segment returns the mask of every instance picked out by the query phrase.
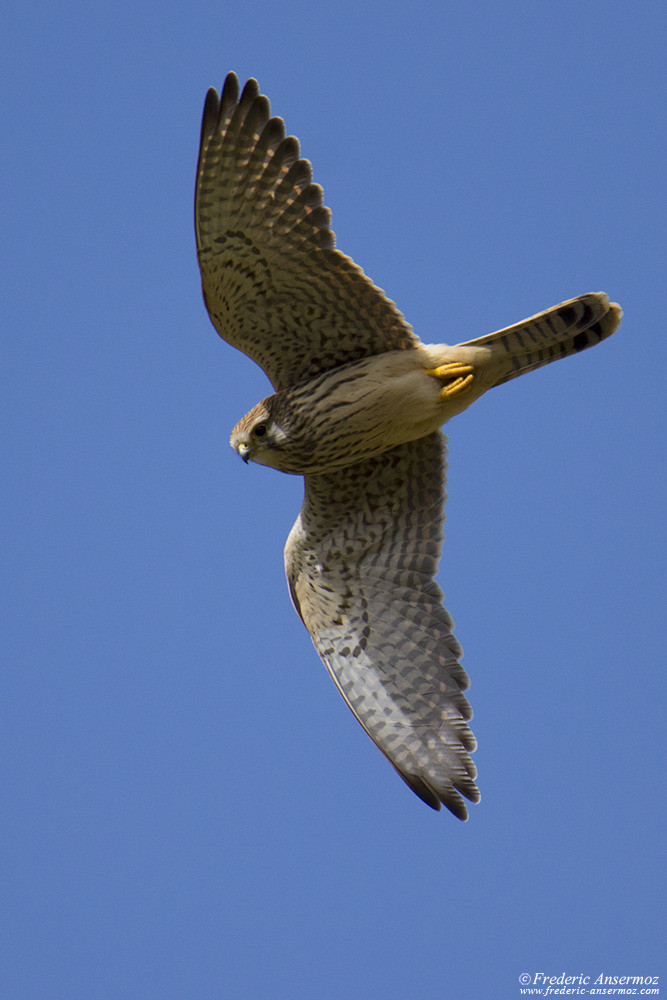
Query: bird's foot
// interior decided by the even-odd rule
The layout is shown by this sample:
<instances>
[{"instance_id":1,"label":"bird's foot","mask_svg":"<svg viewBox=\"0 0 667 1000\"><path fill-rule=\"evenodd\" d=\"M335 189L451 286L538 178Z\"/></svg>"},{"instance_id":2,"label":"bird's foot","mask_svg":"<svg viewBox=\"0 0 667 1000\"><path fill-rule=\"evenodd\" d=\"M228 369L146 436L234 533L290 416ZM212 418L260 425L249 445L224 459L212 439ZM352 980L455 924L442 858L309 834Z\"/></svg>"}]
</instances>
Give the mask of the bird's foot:
<instances>
[{"instance_id":1,"label":"bird's foot","mask_svg":"<svg viewBox=\"0 0 667 1000\"><path fill-rule=\"evenodd\" d=\"M427 374L436 378L444 384L441 392L441 400L451 399L470 390L474 376L473 366L456 362L444 364L426 371Z\"/></svg>"}]
</instances>

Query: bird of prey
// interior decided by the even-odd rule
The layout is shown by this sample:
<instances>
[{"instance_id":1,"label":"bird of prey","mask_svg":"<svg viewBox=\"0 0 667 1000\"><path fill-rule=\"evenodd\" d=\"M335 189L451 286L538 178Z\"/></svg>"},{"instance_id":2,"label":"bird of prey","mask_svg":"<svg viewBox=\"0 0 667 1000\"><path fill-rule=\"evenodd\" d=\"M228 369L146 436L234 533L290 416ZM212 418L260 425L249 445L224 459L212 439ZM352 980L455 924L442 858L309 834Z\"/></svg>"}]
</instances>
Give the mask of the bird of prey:
<instances>
[{"instance_id":1,"label":"bird of prey","mask_svg":"<svg viewBox=\"0 0 667 1000\"><path fill-rule=\"evenodd\" d=\"M470 684L436 577L442 539L446 446L440 427L492 387L591 346L611 335L620 324L621 310L602 293L583 294L503 330L454 346L424 346L396 307L336 245L329 211L297 139L289 135L252 78L240 89L237 76L229 72L220 95L211 87L204 106L195 195L196 240L205 304L219 336L260 364L275 390L233 428L230 443L242 458L305 477L305 500L284 548L286 571L292 600L337 688L361 725L412 790L434 810L444 805L460 819L468 819L465 799L477 803L476 769L470 755L477 745L468 724L472 713L464 692Z\"/></svg>"}]
</instances>

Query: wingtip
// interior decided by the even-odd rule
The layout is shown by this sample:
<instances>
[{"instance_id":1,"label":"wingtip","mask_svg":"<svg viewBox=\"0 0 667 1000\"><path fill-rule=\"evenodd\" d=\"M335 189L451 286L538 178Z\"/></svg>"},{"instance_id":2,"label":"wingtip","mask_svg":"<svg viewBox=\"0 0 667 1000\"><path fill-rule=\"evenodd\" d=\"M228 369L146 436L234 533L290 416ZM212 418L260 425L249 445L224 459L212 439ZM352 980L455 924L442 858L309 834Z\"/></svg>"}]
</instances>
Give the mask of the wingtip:
<instances>
[{"instance_id":1,"label":"wingtip","mask_svg":"<svg viewBox=\"0 0 667 1000\"><path fill-rule=\"evenodd\" d=\"M440 811L443 806L462 822L468 822L469 814L465 801L459 791L471 802L478 803L481 797L476 785L471 781L467 782L458 790L452 787L445 789L435 789L423 779L417 775L409 775L398 772L414 793L427 805L435 811Z\"/></svg>"},{"instance_id":2,"label":"wingtip","mask_svg":"<svg viewBox=\"0 0 667 1000\"><path fill-rule=\"evenodd\" d=\"M221 93L221 104L225 107L236 104L239 98L240 88L239 78L234 71L230 71L226 76Z\"/></svg>"},{"instance_id":3,"label":"wingtip","mask_svg":"<svg viewBox=\"0 0 667 1000\"><path fill-rule=\"evenodd\" d=\"M207 92L205 99L202 117L200 140L200 144L217 128L220 112L220 99L217 91L214 87L210 87Z\"/></svg>"}]
</instances>

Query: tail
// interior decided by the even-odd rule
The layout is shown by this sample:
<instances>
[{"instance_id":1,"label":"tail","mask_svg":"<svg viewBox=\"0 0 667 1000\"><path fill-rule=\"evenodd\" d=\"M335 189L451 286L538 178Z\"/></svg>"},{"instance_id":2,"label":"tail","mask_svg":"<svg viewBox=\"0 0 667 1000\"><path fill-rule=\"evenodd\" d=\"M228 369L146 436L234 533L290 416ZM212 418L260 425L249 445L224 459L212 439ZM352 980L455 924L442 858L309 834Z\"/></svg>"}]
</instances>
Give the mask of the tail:
<instances>
[{"instance_id":1,"label":"tail","mask_svg":"<svg viewBox=\"0 0 667 1000\"><path fill-rule=\"evenodd\" d=\"M615 332L620 325L622 314L621 306L610 302L607 295L601 292L586 294L562 303L512 326L457 346L464 347L484 347L492 349L499 374L492 385L498 385L554 361L579 352L600 342Z\"/></svg>"}]
</instances>

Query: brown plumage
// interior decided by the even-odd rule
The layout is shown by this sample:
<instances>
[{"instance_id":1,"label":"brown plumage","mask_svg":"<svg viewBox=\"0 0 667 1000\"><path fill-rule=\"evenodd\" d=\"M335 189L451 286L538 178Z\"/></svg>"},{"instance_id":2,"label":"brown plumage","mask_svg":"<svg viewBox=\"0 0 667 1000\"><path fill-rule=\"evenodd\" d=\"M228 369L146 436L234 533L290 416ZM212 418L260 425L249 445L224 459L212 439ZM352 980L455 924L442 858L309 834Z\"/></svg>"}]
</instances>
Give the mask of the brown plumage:
<instances>
[{"instance_id":1,"label":"brown plumage","mask_svg":"<svg viewBox=\"0 0 667 1000\"><path fill-rule=\"evenodd\" d=\"M464 799L479 801L470 754L476 745L468 724L472 713L464 695L469 679L460 664L461 651L435 579L441 549L445 477L445 445L440 426L494 386L602 341L618 328L622 311L602 293L585 294L498 332L454 346L422 344L391 301L336 247L329 210L294 137L286 137L282 119L271 117L269 103L251 79L240 94L237 76L229 73L220 97L210 89L204 109L196 190L195 221L204 300L219 335L262 365L276 391L247 414L232 431L231 444L243 458L305 477L305 500L284 551L292 599L337 687L369 735L416 794L436 810L442 803L461 819L468 817Z\"/></svg>"}]
</instances>

